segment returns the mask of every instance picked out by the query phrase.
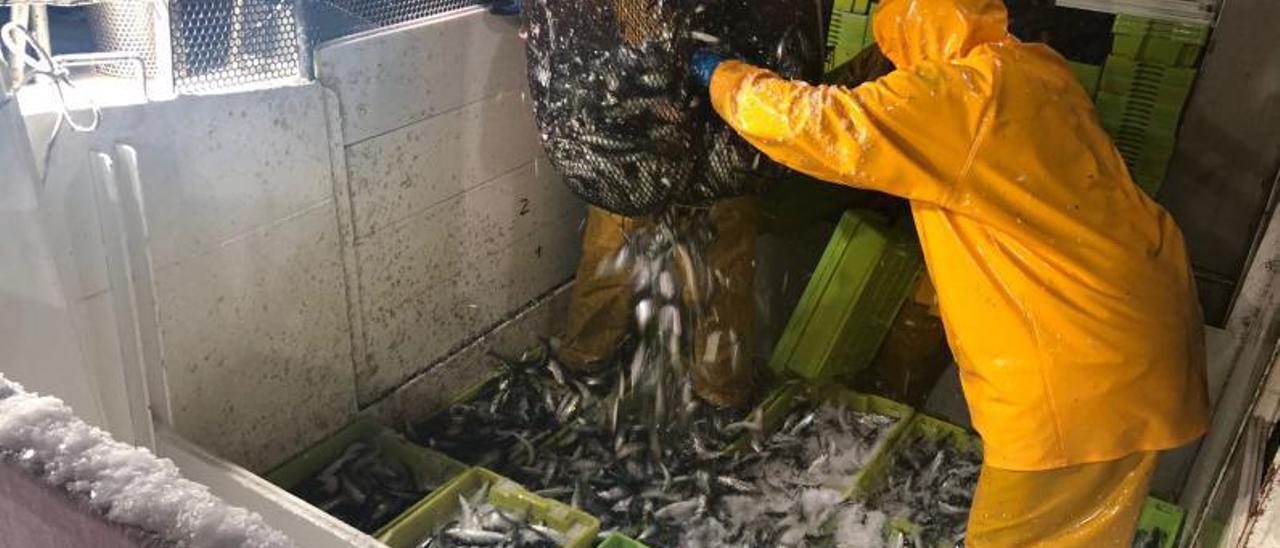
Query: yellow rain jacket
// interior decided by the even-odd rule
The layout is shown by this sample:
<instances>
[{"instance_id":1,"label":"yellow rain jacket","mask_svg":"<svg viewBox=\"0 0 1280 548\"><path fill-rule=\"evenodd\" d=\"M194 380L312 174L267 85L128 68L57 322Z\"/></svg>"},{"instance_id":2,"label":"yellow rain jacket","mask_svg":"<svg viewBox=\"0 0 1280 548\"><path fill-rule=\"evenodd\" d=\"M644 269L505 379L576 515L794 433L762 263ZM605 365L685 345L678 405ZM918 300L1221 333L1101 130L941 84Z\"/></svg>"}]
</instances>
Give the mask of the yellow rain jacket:
<instances>
[{"instance_id":1,"label":"yellow rain jacket","mask_svg":"<svg viewBox=\"0 0 1280 548\"><path fill-rule=\"evenodd\" d=\"M1000 0L883 0L873 25L878 45L899 69L854 89L789 82L765 70L732 61L720 65L711 82L712 104L730 125L775 160L820 179L889 193L909 199L975 426L986 442L986 465L1007 470L1035 471L1119 459L1136 452L1174 448L1204 433L1208 419L1202 322L1182 235L1171 217L1133 183L1116 149L1099 124L1092 105L1063 59L1046 46L1022 43L1007 33L1007 14Z\"/></svg>"}]
</instances>

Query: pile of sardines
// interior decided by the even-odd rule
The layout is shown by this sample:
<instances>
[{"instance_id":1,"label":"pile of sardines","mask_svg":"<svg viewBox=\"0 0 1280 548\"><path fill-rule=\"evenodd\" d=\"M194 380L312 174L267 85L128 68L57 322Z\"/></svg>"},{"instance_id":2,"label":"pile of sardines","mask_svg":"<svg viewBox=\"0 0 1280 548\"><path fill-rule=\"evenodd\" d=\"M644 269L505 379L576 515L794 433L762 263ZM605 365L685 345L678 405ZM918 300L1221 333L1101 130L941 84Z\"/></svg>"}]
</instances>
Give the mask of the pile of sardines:
<instances>
[{"instance_id":1,"label":"pile of sardines","mask_svg":"<svg viewBox=\"0 0 1280 548\"><path fill-rule=\"evenodd\" d=\"M411 440L437 449L470 464L483 465L541 495L579 508L602 520L601 538L617 531L651 546L885 546L884 529L891 518L906 519L921 528L899 540L901 546L933 546L944 539L963 538L965 519L981 459L980 453L959 451L944 443L916 439L893 464L890 485L866 506L846 500L851 478L865 465L899 419L851 410L834 403L798 401L778 427L767 432L760 408L745 416L698 405L672 425L688 435L656 441L648 427L618 419L629 415L616 387L626 383L626 367L610 367L592 375L563 370L553 358L555 345L548 340L540 350L515 359L502 359L503 374L468 401L459 403L434 418L411 426ZM548 540L543 534L454 526L430 538L428 546L531 545Z\"/></svg>"},{"instance_id":2,"label":"pile of sardines","mask_svg":"<svg viewBox=\"0 0 1280 548\"><path fill-rule=\"evenodd\" d=\"M348 446L343 453L314 476L303 481L290 491L319 508L366 533L372 533L439 486L423 484L414 472L404 462L382 453L377 444L356 442Z\"/></svg>"},{"instance_id":3,"label":"pile of sardines","mask_svg":"<svg viewBox=\"0 0 1280 548\"><path fill-rule=\"evenodd\" d=\"M885 487L871 501L892 516L908 520L919 529L908 533L904 546L929 547L944 545L963 546L967 521L982 462L982 453L979 447L958 448L945 438L932 438L920 435L903 441L894 455Z\"/></svg>"},{"instance_id":4,"label":"pile of sardines","mask_svg":"<svg viewBox=\"0 0 1280 548\"><path fill-rule=\"evenodd\" d=\"M500 509L488 502L488 485L474 493L470 498L459 495L459 510L449 521L418 542L416 548L452 548L475 547L521 548L553 548L563 545L565 540L559 532L532 519L524 513Z\"/></svg>"},{"instance_id":5,"label":"pile of sardines","mask_svg":"<svg viewBox=\"0 0 1280 548\"><path fill-rule=\"evenodd\" d=\"M515 359L495 355L501 365L501 373L468 401L457 403L435 417L410 425L408 436L415 443L438 450L465 463L489 468L502 473L508 473L537 459L537 447L574 419L580 417L585 409L599 407L601 401L609 395L614 381L612 372L595 375L569 374L552 358L555 348L555 341L547 340L537 349Z\"/></svg>"}]
</instances>

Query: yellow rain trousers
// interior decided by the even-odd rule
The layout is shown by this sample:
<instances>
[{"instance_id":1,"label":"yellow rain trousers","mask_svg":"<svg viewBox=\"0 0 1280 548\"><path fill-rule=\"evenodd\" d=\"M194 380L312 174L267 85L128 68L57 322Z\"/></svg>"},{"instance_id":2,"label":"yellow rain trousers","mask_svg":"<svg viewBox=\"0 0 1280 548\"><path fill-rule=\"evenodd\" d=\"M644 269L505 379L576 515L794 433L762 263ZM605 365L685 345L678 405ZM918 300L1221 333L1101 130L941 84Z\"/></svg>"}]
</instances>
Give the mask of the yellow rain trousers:
<instances>
[{"instance_id":1,"label":"yellow rain trousers","mask_svg":"<svg viewBox=\"0 0 1280 548\"><path fill-rule=\"evenodd\" d=\"M755 197L719 201L711 207L711 215L720 236L705 251L710 268L719 270L728 284L713 295L704 318L695 326L692 362L695 392L704 400L721 407L740 407L750 402L753 388L752 333L754 317L753 289L756 227ZM589 368L608 359L626 334L633 308L629 272L599 274L599 265L613 256L622 246L625 233L648 220L626 218L595 207L589 209L583 244L583 251L571 296L565 337L558 354L563 363L573 368Z\"/></svg>"},{"instance_id":2,"label":"yellow rain trousers","mask_svg":"<svg viewBox=\"0 0 1280 548\"><path fill-rule=\"evenodd\" d=\"M1118 460L1080 465L1045 471L1025 472L1003 470L986 466L982 470L966 534L966 546L970 548L1038 547L1071 548L1126 548L1131 546L1136 524L1147 496L1150 478L1156 465L1157 452L1140 452Z\"/></svg>"},{"instance_id":3,"label":"yellow rain trousers","mask_svg":"<svg viewBox=\"0 0 1280 548\"><path fill-rule=\"evenodd\" d=\"M853 89L789 82L768 71L732 61L720 65L711 82L711 102L726 121L773 159L820 179L908 198L975 427L983 437L988 470L1045 472L1045 485L1082 504L1106 504L1091 492L1073 491L1056 471L1092 463L1114 463L1135 454L1172 448L1198 438L1208 426L1202 320L1181 232L1167 212L1134 185L1117 150L1099 124L1093 106L1063 59L1046 46L1021 43L1007 32L1007 12L999 0L883 0L873 26L879 47L898 69ZM1030 545L1053 545L1057 530L1046 526L1071 517L1062 513L1059 520L1040 519L1043 529L1025 531ZM1010 527L1030 527L1025 508L1005 508L1001 519ZM1026 494L1040 474L1006 488ZM1095 546L1116 540L1098 536Z\"/></svg>"}]
</instances>

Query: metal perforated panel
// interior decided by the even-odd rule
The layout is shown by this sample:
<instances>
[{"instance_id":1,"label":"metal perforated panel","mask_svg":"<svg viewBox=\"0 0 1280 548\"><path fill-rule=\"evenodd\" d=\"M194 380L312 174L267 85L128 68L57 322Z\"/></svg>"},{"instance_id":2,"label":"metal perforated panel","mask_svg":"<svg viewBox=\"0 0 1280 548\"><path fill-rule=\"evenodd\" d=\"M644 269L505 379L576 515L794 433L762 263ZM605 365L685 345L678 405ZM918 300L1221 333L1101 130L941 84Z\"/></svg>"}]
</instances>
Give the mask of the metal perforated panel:
<instances>
[{"instance_id":1,"label":"metal perforated panel","mask_svg":"<svg viewBox=\"0 0 1280 548\"><path fill-rule=\"evenodd\" d=\"M155 37L153 21L154 13L154 4L147 2L111 2L89 7L95 43L99 51L114 51L139 53L146 63L146 78L155 77L156 65L154 43ZM114 76L125 77L136 77L136 65L109 64L99 67L100 72Z\"/></svg>"},{"instance_id":2,"label":"metal perforated panel","mask_svg":"<svg viewBox=\"0 0 1280 548\"><path fill-rule=\"evenodd\" d=\"M155 28L156 0L107 0L91 7L94 34L98 50L137 53L146 60L148 79L157 74L157 38L171 43L174 89L180 93L210 91L260 82L302 76L309 47L316 42L445 13L479 4L479 0L169 0L169 32ZM104 66L101 72L118 76L136 76L130 66Z\"/></svg>"},{"instance_id":3,"label":"metal perforated panel","mask_svg":"<svg viewBox=\"0 0 1280 548\"><path fill-rule=\"evenodd\" d=\"M201 91L300 75L300 54L297 11L299 3L294 0L188 0L172 2L171 6L173 55L175 86L180 91Z\"/></svg>"},{"instance_id":4,"label":"metal perforated panel","mask_svg":"<svg viewBox=\"0 0 1280 548\"><path fill-rule=\"evenodd\" d=\"M99 51L128 52L142 56L146 62L148 79L157 75L157 40L168 40L171 46L174 89L179 92L200 92L282 78L296 77L301 74L301 52L298 28L298 0L175 0L169 3L169 29L156 29L157 4L152 0L110 0L90 7L96 46ZM118 76L134 76L127 66L108 66L99 67L101 72Z\"/></svg>"},{"instance_id":5,"label":"metal perforated panel","mask_svg":"<svg viewBox=\"0 0 1280 548\"><path fill-rule=\"evenodd\" d=\"M323 3L357 17L374 26L386 26L440 14L479 4L479 0L317 0L317 3Z\"/></svg>"}]
</instances>

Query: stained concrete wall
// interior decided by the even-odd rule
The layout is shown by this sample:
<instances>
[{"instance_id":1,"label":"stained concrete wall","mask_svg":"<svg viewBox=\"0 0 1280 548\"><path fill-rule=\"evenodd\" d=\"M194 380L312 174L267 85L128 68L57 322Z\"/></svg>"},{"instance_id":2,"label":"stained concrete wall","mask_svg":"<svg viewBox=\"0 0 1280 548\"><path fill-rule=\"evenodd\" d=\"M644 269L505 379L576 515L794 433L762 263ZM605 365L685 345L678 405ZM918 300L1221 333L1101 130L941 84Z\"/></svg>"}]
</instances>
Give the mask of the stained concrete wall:
<instances>
[{"instance_id":1,"label":"stained concrete wall","mask_svg":"<svg viewBox=\"0 0 1280 548\"><path fill-rule=\"evenodd\" d=\"M352 281L363 336L356 359L357 396L362 404L374 403L457 348L459 342L473 339L526 303L573 276L580 239L576 230L584 214L584 205L570 194L542 154L527 97L523 44L514 21L471 9L454 15L325 45L316 52L317 78L336 93L340 106L346 163L348 216L356 270Z\"/></svg>"},{"instance_id":2,"label":"stained concrete wall","mask_svg":"<svg viewBox=\"0 0 1280 548\"><path fill-rule=\"evenodd\" d=\"M1184 231L1206 310L1206 321L1223 326L1247 268L1256 235L1268 217L1280 165L1280 134L1275 129L1280 123L1280 33L1275 31L1275 21L1280 20L1280 4L1271 0L1231 0L1222 2L1219 17L1179 129L1177 146L1166 181L1160 192L1160 201L1169 209Z\"/></svg>"},{"instance_id":3,"label":"stained concrete wall","mask_svg":"<svg viewBox=\"0 0 1280 548\"><path fill-rule=\"evenodd\" d=\"M89 366L116 376L133 364L157 372L150 385L151 411L181 435L252 470L266 470L345 423L364 408L385 418L442 394L451 383L430 381L432 374L460 383L483 373L490 344L530 344L534 333L552 333L576 264L583 204L569 195L541 154L524 96L523 50L513 24L472 10L333 44L317 52L322 82L107 108L100 129L88 134L64 132L55 143L39 204L51 251ZM139 276L122 288L108 276L116 257L110 247L109 200L96 199L90 154L127 144L137 149L149 264L132 264ZM126 290L153 296L158 348L132 359L117 323L131 321L113 296ZM28 112L36 127L48 127L48 117Z\"/></svg>"}]
</instances>

